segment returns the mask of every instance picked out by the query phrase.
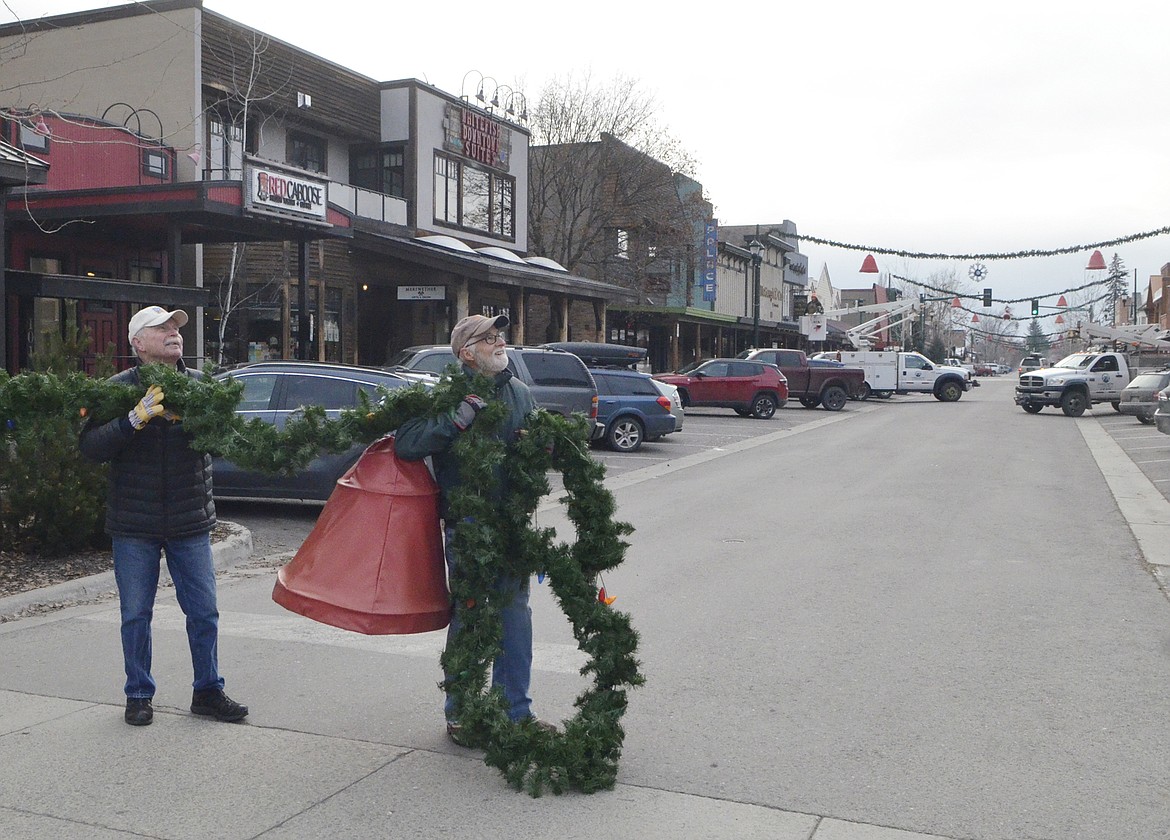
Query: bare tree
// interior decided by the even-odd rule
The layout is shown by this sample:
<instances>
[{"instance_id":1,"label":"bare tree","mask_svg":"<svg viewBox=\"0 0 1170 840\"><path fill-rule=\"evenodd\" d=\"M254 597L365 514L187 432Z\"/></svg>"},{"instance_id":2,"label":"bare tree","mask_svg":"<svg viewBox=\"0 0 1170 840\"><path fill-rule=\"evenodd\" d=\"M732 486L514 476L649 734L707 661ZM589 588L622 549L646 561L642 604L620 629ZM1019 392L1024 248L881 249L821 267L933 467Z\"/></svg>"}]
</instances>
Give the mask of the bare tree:
<instances>
[{"instance_id":1,"label":"bare tree","mask_svg":"<svg viewBox=\"0 0 1170 840\"><path fill-rule=\"evenodd\" d=\"M686 247L694 244L694 225L710 212L702 196L681 189L677 177L694 172L694 163L678 142L655 121L655 101L632 80L620 77L605 85L595 85L590 76L570 77L549 82L533 110L533 144L529 156L529 251L555 259L573 272L654 291L667 283L665 273L655 274L655 268L684 262Z\"/></svg>"},{"instance_id":2,"label":"bare tree","mask_svg":"<svg viewBox=\"0 0 1170 840\"><path fill-rule=\"evenodd\" d=\"M236 242L231 244L228 266L223 275L211 279L210 284L216 288L216 298L218 306L218 314L216 364L221 366L229 360L225 351L231 317L237 310L263 297L268 290L282 278L273 275L261 283L247 283L247 243ZM239 362L244 359L232 359Z\"/></svg>"}]
</instances>

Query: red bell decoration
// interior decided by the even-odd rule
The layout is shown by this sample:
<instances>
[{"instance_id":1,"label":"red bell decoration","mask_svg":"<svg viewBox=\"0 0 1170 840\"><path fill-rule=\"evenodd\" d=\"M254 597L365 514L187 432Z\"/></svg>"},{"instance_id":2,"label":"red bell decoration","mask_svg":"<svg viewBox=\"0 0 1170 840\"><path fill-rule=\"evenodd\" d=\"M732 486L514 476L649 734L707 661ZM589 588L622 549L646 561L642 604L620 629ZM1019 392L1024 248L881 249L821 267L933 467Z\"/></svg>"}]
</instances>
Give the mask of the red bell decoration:
<instances>
[{"instance_id":1,"label":"red bell decoration","mask_svg":"<svg viewBox=\"0 0 1170 840\"><path fill-rule=\"evenodd\" d=\"M438 507L439 490L424 461L403 461L395 455L392 436L373 443L336 485L315 526L291 562L279 570L272 597L275 602L292 611L319 622L368 635L421 633L444 628L449 622L451 605L446 583L444 554Z\"/></svg>"}]
</instances>

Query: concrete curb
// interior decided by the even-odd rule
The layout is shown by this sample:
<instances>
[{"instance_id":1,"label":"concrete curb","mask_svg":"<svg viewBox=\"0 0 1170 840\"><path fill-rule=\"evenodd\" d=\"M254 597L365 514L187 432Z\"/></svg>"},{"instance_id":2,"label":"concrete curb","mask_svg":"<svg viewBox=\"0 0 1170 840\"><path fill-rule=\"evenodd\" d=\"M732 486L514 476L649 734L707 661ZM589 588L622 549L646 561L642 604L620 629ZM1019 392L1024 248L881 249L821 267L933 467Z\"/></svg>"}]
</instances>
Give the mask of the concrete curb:
<instances>
[{"instance_id":1,"label":"concrete curb","mask_svg":"<svg viewBox=\"0 0 1170 840\"><path fill-rule=\"evenodd\" d=\"M5 597L0 599L0 617L8 618L32 607L90 600L107 593L116 591L114 571L105 572ZM232 531L227 537L212 543L213 562L217 571L231 567L250 558L253 552L252 537L248 529L235 523L220 521L219 526ZM170 577L164 561L160 577L160 584L169 583Z\"/></svg>"},{"instance_id":2,"label":"concrete curb","mask_svg":"<svg viewBox=\"0 0 1170 840\"><path fill-rule=\"evenodd\" d=\"M1161 578L1170 572L1170 503L1135 464L1129 455L1107 433L1096 418L1078 419L1078 427L1112 493L1121 512L1132 532L1146 561Z\"/></svg>"}]
</instances>

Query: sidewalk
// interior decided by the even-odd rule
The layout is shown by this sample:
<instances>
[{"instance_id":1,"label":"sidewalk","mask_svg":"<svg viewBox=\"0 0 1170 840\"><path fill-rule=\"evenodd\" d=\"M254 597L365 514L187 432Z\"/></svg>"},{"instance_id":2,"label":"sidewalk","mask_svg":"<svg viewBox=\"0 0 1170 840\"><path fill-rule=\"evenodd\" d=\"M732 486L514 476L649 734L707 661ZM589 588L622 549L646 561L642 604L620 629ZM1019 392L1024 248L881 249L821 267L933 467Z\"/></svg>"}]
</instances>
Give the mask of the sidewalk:
<instances>
[{"instance_id":1,"label":"sidewalk","mask_svg":"<svg viewBox=\"0 0 1170 840\"><path fill-rule=\"evenodd\" d=\"M0 624L0 836L17 840L78 840L248 838L318 840L324 838L647 838L758 838L762 840L928 840L940 837L738 801L734 789L716 797L671 791L669 783L618 784L612 792L533 798L512 790L478 752L458 748L447 740L440 724L436 666L445 631L414 636L369 637L328 628L282 610L271 602L272 569L240 566L252 550L247 532L219 547L221 630L220 658L231 696L251 706L251 714L243 724L222 724L188 713L190 668L181 613L169 588L161 590L154 620L154 670L159 683L154 724L137 729L123 723L117 601L107 599ZM571 638L537 643L534 671L559 685L550 693L570 715L580 659ZM627 717L626 756L653 769L658 717L643 706ZM113 590L112 577L101 575L18 597L23 604L69 601ZM546 587L534 595L534 611L550 600ZM0 611L10 613L20 606L13 597L0 602Z\"/></svg>"}]
</instances>

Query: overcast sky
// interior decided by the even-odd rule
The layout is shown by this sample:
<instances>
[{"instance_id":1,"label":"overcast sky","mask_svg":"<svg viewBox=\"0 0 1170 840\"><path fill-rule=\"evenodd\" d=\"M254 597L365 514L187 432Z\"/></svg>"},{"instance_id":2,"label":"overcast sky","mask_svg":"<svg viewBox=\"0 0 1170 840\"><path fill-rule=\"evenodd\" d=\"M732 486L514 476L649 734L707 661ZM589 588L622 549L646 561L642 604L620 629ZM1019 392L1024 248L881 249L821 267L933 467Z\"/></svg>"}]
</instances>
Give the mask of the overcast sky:
<instances>
[{"instance_id":1,"label":"overcast sky","mask_svg":"<svg viewBox=\"0 0 1170 840\"><path fill-rule=\"evenodd\" d=\"M698 176L724 225L794 221L800 232L825 239L908 252L982 254L1055 249L1121 238L1170 225L1170 114L1165 40L1170 29L1170 2L995 0L963 5L920 0L784 2L754 7L595 0L570 17L564 6L542 2L376 3L351 0L205 0L206 7L379 80L417 77L458 96L483 74L535 97L547 77L589 72L598 81L623 75L637 79L661 106L661 121L698 160ZM1056 294L1099 277L1086 272L1087 251L1060 257L984 261L989 276L968 288L991 286L997 299ZM1141 287L1170 260L1170 236L1101 248L1107 262L1117 252ZM873 276L858 273L865 253L804 243L814 280L826 263L836 288L868 284ZM4 0L3 21L121 4L97 0ZM966 281L972 260L941 262L878 255L880 270L925 280L934 271L951 267Z\"/></svg>"}]
</instances>

